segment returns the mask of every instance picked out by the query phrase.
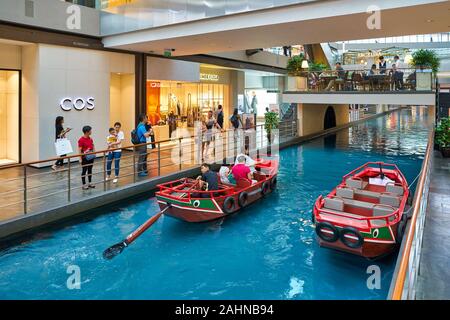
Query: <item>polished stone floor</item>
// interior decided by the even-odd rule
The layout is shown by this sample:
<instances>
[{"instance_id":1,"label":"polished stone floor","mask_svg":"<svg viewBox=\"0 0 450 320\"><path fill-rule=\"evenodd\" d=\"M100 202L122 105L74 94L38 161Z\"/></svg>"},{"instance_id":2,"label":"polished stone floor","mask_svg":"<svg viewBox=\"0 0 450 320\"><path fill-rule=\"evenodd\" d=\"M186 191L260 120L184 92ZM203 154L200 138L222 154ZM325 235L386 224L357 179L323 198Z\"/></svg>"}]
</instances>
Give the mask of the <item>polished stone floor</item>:
<instances>
[{"instance_id":1,"label":"polished stone floor","mask_svg":"<svg viewBox=\"0 0 450 320\"><path fill-rule=\"evenodd\" d=\"M432 171L430 188L425 226L419 275L417 284L416 299L450 299L450 159L444 159L439 152L435 152L434 157Z\"/></svg>"}]
</instances>

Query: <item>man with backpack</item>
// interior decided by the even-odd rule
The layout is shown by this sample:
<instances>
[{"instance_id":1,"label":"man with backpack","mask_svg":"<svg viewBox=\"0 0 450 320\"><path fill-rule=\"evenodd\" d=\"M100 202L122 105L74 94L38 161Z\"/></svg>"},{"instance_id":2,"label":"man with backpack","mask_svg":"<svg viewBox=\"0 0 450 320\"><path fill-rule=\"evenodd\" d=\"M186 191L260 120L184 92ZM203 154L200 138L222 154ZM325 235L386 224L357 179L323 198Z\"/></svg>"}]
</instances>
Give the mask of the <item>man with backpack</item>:
<instances>
[{"instance_id":1,"label":"man with backpack","mask_svg":"<svg viewBox=\"0 0 450 320\"><path fill-rule=\"evenodd\" d=\"M147 163L147 145L146 147L147 138L151 136L151 132L147 130L146 125L148 121L148 116L142 113L139 117L139 123L136 129L131 132L131 137L132 143L139 146L135 147L135 150L138 154L138 163L137 168L138 176L143 177L148 176Z\"/></svg>"}]
</instances>

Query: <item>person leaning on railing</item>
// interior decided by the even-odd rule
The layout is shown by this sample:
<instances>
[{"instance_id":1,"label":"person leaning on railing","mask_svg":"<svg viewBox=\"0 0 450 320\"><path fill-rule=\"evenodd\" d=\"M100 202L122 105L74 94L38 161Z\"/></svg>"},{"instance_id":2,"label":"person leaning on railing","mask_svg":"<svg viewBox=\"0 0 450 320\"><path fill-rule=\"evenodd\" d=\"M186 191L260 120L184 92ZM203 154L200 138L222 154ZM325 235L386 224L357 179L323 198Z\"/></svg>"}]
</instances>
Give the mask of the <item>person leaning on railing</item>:
<instances>
[{"instance_id":1,"label":"person leaning on railing","mask_svg":"<svg viewBox=\"0 0 450 320\"><path fill-rule=\"evenodd\" d=\"M92 184L92 172L94 161L96 154L88 154L95 151L94 143L91 137L92 132L92 128L89 126L84 126L82 130L83 131L83 135L78 141L79 154L81 155L80 160L82 168L82 172L81 176L82 180L82 189L87 190L90 188L95 188L95 185ZM86 176L87 174L89 184L86 184Z\"/></svg>"}]
</instances>

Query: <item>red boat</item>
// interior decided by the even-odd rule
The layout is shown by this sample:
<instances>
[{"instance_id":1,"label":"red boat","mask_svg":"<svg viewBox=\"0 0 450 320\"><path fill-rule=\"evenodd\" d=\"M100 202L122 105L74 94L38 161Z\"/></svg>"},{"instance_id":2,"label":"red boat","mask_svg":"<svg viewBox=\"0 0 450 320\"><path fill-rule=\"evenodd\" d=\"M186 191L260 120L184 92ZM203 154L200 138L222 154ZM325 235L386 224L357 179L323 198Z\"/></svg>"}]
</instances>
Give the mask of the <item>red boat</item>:
<instances>
[{"instance_id":1,"label":"red boat","mask_svg":"<svg viewBox=\"0 0 450 320\"><path fill-rule=\"evenodd\" d=\"M407 217L405 213L409 192L407 181L396 165L379 162L369 162L344 176L341 183L330 193L325 198L318 196L313 211L313 218L320 246L343 251L369 258L375 258L386 255L393 251L401 242L406 225Z\"/></svg>"},{"instance_id":2,"label":"red boat","mask_svg":"<svg viewBox=\"0 0 450 320\"><path fill-rule=\"evenodd\" d=\"M278 165L278 161L273 159L267 160L257 159L255 166L256 171L253 174L253 179L256 180L253 184L246 180L238 181L236 185L228 184L221 182L219 176L219 190L211 191L202 191L196 189L197 185L196 180L185 178L159 185L159 191L155 194L161 210L165 210L164 214L179 219L189 222L201 222L213 220L221 218L236 212L245 207L255 202L275 190L277 182Z\"/></svg>"}]
</instances>

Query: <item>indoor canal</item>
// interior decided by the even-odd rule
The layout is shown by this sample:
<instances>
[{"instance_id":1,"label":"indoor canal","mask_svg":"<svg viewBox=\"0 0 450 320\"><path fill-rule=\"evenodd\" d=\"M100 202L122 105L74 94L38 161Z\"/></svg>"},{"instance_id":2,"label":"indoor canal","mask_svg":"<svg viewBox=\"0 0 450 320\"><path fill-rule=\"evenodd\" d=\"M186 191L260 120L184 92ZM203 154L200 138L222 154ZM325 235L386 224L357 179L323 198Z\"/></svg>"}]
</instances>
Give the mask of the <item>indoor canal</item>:
<instances>
[{"instance_id":1,"label":"indoor canal","mask_svg":"<svg viewBox=\"0 0 450 320\"><path fill-rule=\"evenodd\" d=\"M319 247L311 220L312 207L317 197L329 193L341 180L343 175L369 161L383 161L397 164L410 183L418 175L427 145L428 131L427 110L420 107L412 107L361 123L351 128L341 130L337 134L285 149L280 152L280 170L278 176L278 189L266 198L223 220L206 223L190 224L164 216L124 252L112 260L103 260L102 253L106 248L122 239L159 210L156 200L151 195L94 211L82 218L43 230L9 244L0 251L0 299L386 299L396 260L396 253L381 260L374 261ZM381 286L375 289L367 287L368 267L375 264L381 269ZM75 288L68 285L73 270L80 270L80 286Z\"/></svg>"}]
</instances>

